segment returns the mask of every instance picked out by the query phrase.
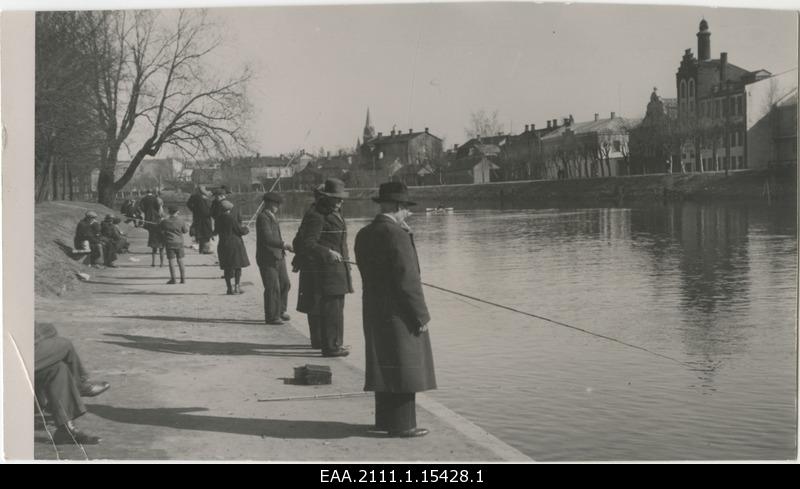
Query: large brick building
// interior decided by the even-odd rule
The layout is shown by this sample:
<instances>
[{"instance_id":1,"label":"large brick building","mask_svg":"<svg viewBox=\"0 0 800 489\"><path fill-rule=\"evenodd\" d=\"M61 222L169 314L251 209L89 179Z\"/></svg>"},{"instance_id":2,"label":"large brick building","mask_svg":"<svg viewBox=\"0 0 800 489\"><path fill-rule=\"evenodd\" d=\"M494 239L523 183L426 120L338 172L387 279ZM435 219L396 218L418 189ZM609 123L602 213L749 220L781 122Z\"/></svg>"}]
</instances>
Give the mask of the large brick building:
<instances>
[{"instance_id":1,"label":"large brick building","mask_svg":"<svg viewBox=\"0 0 800 489\"><path fill-rule=\"evenodd\" d=\"M770 77L771 73L765 70L750 71L729 63L727 52L722 52L717 60L711 58L711 34L707 20L703 19L700 23L697 35L697 58L690 49L686 49L676 74L676 85L678 97L678 119L691 129L693 135L684 145L681 151L681 166L684 171L700 171L747 168L746 153L746 113L747 107L745 89L747 85Z\"/></svg>"}]
</instances>

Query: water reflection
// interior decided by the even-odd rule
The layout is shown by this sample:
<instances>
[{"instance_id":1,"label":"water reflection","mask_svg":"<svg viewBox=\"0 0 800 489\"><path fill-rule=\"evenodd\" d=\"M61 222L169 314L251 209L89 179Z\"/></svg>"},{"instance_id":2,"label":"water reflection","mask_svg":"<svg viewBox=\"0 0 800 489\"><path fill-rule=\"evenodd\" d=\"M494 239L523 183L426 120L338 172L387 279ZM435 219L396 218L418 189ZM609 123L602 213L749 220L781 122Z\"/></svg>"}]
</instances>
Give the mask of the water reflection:
<instances>
[{"instance_id":1,"label":"water reflection","mask_svg":"<svg viewBox=\"0 0 800 489\"><path fill-rule=\"evenodd\" d=\"M689 203L640 209L456 209L456 214L443 216L414 215L412 220L425 281L580 327L644 347L695 366L690 370L637 350L426 288L440 389L430 395L538 460L792 458L795 450L796 342L795 338L797 251L795 211ZM346 302L346 337L358 365L362 361L360 285L356 275L356 294ZM352 236L374 215L378 208L370 201L347 201L345 210ZM305 205L284 209L284 217L301 217ZM286 222L288 235L298 222Z\"/></svg>"}]
</instances>

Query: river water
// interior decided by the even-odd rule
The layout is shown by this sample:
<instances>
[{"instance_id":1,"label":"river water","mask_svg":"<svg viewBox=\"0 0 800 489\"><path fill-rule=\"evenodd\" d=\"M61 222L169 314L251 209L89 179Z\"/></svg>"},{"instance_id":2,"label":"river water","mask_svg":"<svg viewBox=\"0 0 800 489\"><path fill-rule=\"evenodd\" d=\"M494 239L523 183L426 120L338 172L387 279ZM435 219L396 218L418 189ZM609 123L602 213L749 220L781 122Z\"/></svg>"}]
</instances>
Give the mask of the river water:
<instances>
[{"instance_id":1,"label":"river water","mask_svg":"<svg viewBox=\"0 0 800 489\"><path fill-rule=\"evenodd\" d=\"M451 215L411 217L424 281L625 341L677 360L669 359L537 319L426 288L426 297L433 320L430 325L439 388L428 395L537 460L603 460L792 459L796 457L797 234L795 209L755 208L730 204L703 205L687 203L638 209L460 210ZM363 368L360 280L354 269L356 294L347 297L345 342L353 348L350 360ZM367 202L347 202L350 245L376 208ZM285 237L294 236L302 210L287 209L283 226ZM291 311L296 299L296 274L292 275Z\"/></svg>"}]
</instances>

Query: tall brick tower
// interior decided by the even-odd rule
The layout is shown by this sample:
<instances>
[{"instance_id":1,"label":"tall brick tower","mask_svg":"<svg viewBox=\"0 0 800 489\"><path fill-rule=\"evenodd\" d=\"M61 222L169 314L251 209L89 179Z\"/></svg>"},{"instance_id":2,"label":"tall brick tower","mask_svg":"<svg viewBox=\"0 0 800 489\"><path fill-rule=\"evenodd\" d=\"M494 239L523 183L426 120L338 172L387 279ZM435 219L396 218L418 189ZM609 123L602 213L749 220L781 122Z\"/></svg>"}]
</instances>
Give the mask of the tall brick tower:
<instances>
[{"instance_id":1,"label":"tall brick tower","mask_svg":"<svg viewBox=\"0 0 800 489\"><path fill-rule=\"evenodd\" d=\"M697 33L698 43L698 60L701 62L710 60L710 39L711 33L709 30L707 21L703 18L699 25L699 32Z\"/></svg>"}]
</instances>

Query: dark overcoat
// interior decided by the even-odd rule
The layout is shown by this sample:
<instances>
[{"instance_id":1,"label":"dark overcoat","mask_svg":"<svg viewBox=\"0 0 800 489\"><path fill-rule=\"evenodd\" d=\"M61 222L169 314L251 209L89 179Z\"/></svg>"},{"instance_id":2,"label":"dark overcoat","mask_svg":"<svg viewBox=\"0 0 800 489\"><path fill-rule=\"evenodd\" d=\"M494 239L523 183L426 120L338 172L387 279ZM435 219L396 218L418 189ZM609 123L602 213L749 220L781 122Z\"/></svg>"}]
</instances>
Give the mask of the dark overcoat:
<instances>
[{"instance_id":1,"label":"dark overcoat","mask_svg":"<svg viewBox=\"0 0 800 489\"><path fill-rule=\"evenodd\" d=\"M205 240L210 239L213 233L213 226L211 214L210 203L205 197L195 192L188 200L186 204L187 208L192 212L193 218L192 222L195 237L199 240Z\"/></svg>"},{"instance_id":2,"label":"dark overcoat","mask_svg":"<svg viewBox=\"0 0 800 489\"><path fill-rule=\"evenodd\" d=\"M342 295L353 292L350 265L346 263L349 259L346 224L340 214L332 212L320 205L316 205L305 214L302 225L303 230L298 240L299 252L308 263L304 266L314 274L310 284L313 288L313 294L325 296L331 296ZM330 249L342 255L344 261L338 263L334 261L330 254ZM302 310L298 307L299 312L307 312Z\"/></svg>"},{"instance_id":3,"label":"dark overcoat","mask_svg":"<svg viewBox=\"0 0 800 489\"><path fill-rule=\"evenodd\" d=\"M363 283L363 311L366 357L365 391L404 393L417 392L436 388L433 358L429 333L418 330L430 320L422 289L418 259L412 235L391 218L380 214L376 219L357 234L355 244L355 253Z\"/></svg>"},{"instance_id":4,"label":"dark overcoat","mask_svg":"<svg viewBox=\"0 0 800 489\"><path fill-rule=\"evenodd\" d=\"M282 237L279 224L277 220L269 211L265 209L257 215L256 224L256 234L257 242L256 259L258 267L273 266L285 257L285 252L283 248L284 243Z\"/></svg>"},{"instance_id":5,"label":"dark overcoat","mask_svg":"<svg viewBox=\"0 0 800 489\"><path fill-rule=\"evenodd\" d=\"M305 214L298 229L297 233L292 243L295 255L292 261L292 266L294 270L299 272L298 283L298 298L297 311L306 314L318 313L316 300L320 295L315 293L316 288L314 284L314 272L311 265L311 259L303 252L302 245L305 234L310 220L310 213L314 210L315 204L312 204Z\"/></svg>"},{"instance_id":6,"label":"dark overcoat","mask_svg":"<svg viewBox=\"0 0 800 489\"><path fill-rule=\"evenodd\" d=\"M217 247L219 264L221 269L232 268L244 268L250 265L245 246L241 236L246 234L246 227L241 225L238 219L229 213L222 213L215 219L215 234L217 234L219 239Z\"/></svg>"},{"instance_id":7,"label":"dark overcoat","mask_svg":"<svg viewBox=\"0 0 800 489\"><path fill-rule=\"evenodd\" d=\"M87 219L82 219L77 223L74 241L74 247L77 249L82 247L82 241L88 241L93 244L98 242L101 234L101 228L99 223L97 222L90 223Z\"/></svg>"}]
</instances>

